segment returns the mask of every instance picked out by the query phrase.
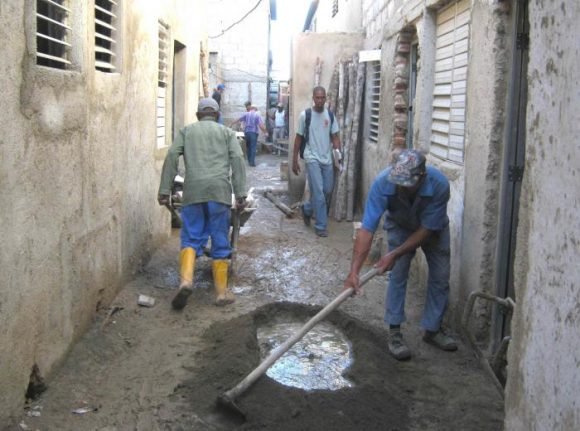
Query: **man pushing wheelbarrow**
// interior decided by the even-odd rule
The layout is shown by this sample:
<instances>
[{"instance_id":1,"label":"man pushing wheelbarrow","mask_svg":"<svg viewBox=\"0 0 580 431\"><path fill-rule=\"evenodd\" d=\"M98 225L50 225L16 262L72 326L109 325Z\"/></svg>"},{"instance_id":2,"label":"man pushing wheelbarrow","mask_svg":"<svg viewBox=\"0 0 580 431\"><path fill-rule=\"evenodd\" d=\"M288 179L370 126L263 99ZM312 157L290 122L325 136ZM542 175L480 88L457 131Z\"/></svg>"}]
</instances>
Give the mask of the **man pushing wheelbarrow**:
<instances>
[{"instance_id":1,"label":"man pushing wheelbarrow","mask_svg":"<svg viewBox=\"0 0 580 431\"><path fill-rule=\"evenodd\" d=\"M168 151L163 167L158 197L159 204L166 206L170 204L170 197L173 181L177 173L179 156L183 156L185 167L185 178L183 186L183 197L181 213L182 223L180 238L181 248L179 259L180 282L179 289L172 301L173 309L180 310L184 308L192 291L196 258L202 255L209 238L211 238L212 271L216 295L216 305L223 306L234 302L235 298L228 286L229 259L232 254L232 247L229 239L230 217L232 202L232 190L235 197L235 212L246 207L246 176L244 156L235 132L217 122L219 107L216 101L210 97L199 100L197 114L198 122L186 126L180 130Z\"/></svg>"}]
</instances>

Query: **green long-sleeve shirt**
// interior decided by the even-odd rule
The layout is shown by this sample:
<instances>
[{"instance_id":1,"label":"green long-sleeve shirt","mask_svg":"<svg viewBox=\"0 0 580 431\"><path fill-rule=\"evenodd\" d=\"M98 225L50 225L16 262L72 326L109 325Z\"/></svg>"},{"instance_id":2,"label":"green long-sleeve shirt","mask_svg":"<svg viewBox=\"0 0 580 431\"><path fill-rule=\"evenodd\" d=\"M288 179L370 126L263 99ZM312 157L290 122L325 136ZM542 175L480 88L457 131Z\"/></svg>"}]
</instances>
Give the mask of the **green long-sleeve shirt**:
<instances>
[{"instance_id":1,"label":"green long-sleeve shirt","mask_svg":"<svg viewBox=\"0 0 580 431\"><path fill-rule=\"evenodd\" d=\"M159 191L159 195L170 195L173 181L178 169L179 156L183 155L185 167L185 176L183 188L183 205L214 201L230 205L232 190L236 198L246 196L246 179L245 162L242 150L233 130L217 123L213 119L206 117L181 129L175 138L173 144L169 149L163 166Z\"/></svg>"}]
</instances>

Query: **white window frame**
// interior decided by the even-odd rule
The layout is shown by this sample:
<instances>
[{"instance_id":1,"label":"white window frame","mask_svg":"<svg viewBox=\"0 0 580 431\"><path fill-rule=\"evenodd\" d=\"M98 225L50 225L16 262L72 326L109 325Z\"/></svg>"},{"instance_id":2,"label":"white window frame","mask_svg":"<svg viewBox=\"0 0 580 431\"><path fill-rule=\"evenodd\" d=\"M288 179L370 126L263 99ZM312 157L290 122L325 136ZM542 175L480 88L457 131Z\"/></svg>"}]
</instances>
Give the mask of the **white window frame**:
<instances>
[{"instance_id":1,"label":"white window frame","mask_svg":"<svg viewBox=\"0 0 580 431\"><path fill-rule=\"evenodd\" d=\"M36 24L36 63L41 66L59 69L70 69L72 65L71 60L71 45L72 29L69 24L71 12L68 6L69 0L36 0L35 6Z\"/></svg>"},{"instance_id":2,"label":"white window frame","mask_svg":"<svg viewBox=\"0 0 580 431\"><path fill-rule=\"evenodd\" d=\"M119 66L118 54L119 48L119 13L121 0L95 0L95 69L102 72L109 73L118 72Z\"/></svg>"}]
</instances>

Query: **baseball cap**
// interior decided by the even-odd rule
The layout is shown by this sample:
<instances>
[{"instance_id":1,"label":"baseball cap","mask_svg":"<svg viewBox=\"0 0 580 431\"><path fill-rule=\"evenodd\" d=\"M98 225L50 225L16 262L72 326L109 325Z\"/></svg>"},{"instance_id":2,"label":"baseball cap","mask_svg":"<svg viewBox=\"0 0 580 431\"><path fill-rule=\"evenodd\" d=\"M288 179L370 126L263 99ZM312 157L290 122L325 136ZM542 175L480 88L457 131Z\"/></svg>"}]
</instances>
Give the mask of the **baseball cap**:
<instances>
[{"instance_id":1,"label":"baseball cap","mask_svg":"<svg viewBox=\"0 0 580 431\"><path fill-rule=\"evenodd\" d=\"M199 101L198 106L198 112L204 112L210 111L210 110L215 112L219 111L219 106L217 102L212 98L203 98Z\"/></svg>"},{"instance_id":2,"label":"baseball cap","mask_svg":"<svg viewBox=\"0 0 580 431\"><path fill-rule=\"evenodd\" d=\"M404 150L394 156L394 161L390 172L388 176L388 181L395 184L407 187L412 187L416 185L425 171L426 158L423 154L416 150Z\"/></svg>"},{"instance_id":3,"label":"baseball cap","mask_svg":"<svg viewBox=\"0 0 580 431\"><path fill-rule=\"evenodd\" d=\"M220 90L221 90L225 89L225 85L220 83L220 84L217 85L217 89Z\"/></svg>"}]
</instances>

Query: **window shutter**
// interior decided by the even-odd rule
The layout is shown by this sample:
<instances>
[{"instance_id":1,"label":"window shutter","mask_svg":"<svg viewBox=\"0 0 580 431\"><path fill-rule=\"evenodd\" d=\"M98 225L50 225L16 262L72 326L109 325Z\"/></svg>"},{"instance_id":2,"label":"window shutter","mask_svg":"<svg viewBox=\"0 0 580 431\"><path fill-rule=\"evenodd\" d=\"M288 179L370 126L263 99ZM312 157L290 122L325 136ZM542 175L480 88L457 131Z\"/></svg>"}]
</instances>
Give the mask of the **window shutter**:
<instances>
[{"instance_id":1,"label":"window shutter","mask_svg":"<svg viewBox=\"0 0 580 431\"><path fill-rule=\"evenodd\" d=\"M36 0L36 56L38 65L61 69L67 69L71 64L69 56L70 52L71 44L69 43L71 34L71 27L67 25L70 14L67 0Z\"/></svg>"},{"instance_id":2,"label":"window shutter","mask_svg":"<svg viewBox=\"0 0 580 431\"><path fill-rule=\"evenodd\" d=\"M370 103L370 114L368 119L369 123L369 133L368 137L371 142L378 143L379 129L379 123L381 79L381 65L380 61L369 62L369 79L368 92Z\"/></svg>"},{"instance_id":3,"label":"window shutter","mask_svg":"<svg viewBox=\"0 0 580 431\"><path fill-rule=\"evenodd\" d=\"M117 34L117 23L118 19L116 13L118 9L118 1L112 0L95 0L95 68L100 71L105 72L115 72L116 68Z\"/></svg>"},{"instance_id":4,"label":"window shutter","mask_svg":"<svg viewBox=\"0 0 580 431\"><path fill-rule=\"evenodd\" d=\"M435 86L433 98L431 153L437 157L463 164L464 155L466 94L469 30L470 4L469 0L462 0L440 11L437 17L437 29L435 75Z\"/></svg>"}]
</instances>

